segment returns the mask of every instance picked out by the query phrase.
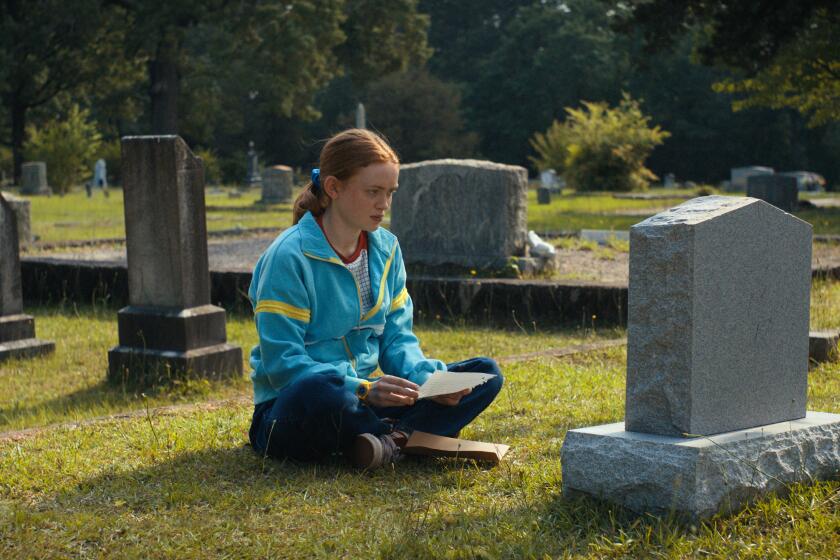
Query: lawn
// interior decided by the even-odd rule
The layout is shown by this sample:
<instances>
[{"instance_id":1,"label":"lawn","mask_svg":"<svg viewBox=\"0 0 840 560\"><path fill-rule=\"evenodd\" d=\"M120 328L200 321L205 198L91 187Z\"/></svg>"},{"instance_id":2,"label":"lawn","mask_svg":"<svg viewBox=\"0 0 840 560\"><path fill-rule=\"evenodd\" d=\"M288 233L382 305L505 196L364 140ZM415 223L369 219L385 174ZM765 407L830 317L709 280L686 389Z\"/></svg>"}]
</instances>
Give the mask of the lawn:
<instances>
[{"instance_id":1,"label":"lawn","mask_svg":"<svg viewBox=\"0 0 840 560\"><path fill-rule=\"evenodd\" d=\"M246 435L251 409L248 379L225 383L192 382L142 395L103 384L107 349L116 342L115 308L66 305L33 308L40 337L57 340L55 356L0 364L0 432L38 426L37 432L12 438L0 436L0 557L268 558L355 557L396 558L591 558L684 557L743 558L831 557L840 545L840 482L793 488L787 497L769 497L738 514L687 527L669 519L641 517L589 500L564 499L559 454L567 429L619 420L623 417L625 349L621 347L558 359L538 358L505 365L506 384L499 398L463 435L467 438L508 443L512 450L500 467L492 468L460 460L410 460L377 472L357 472L337 460L320 466L266 460L250 451ZM499 357L620 336L622 331L508 331L426 324L416 329L428 354L450 360L481 354ZM827 364L809 373L809 409L840 413L840 364ZM840 282L816 281L812 291L812 326L840 327ZM229 339L247 349L256 341L249 316L233 315L228 320ZM139 414L75 426L60 424L131 410ZM184 404L177 409L155 410L169 404Z\"/></svg>"},{"instance_id":2,"label":"lawn","mask_svg":"<svg viewBox=\"0 0 840 560\"><path fill-rule=\"evenodd\" d=\"M64 241L125 238L124 223L123 192L119 189L111 189L109 198L105 198L99 191L91 198L87 198L83 190L74 191L67 195L46 197L40 196L26 197L31 203L31 229L39 241L51 243ZM255 204L261 196L259 189L248 190L239 198L230 198L229 194L233 189L218 190L208 189L205 198L208 231L267 227L283 229L291 225L291 204L277 204L266 206Z\"/></svg>"},{"instance_id":3,"label":"lawn","mask_svg":"<svg viewBox=\"0 0 840 560\"><path fill-rule=\"evenodd\" d=\"M376 472L358 472L337 461L317 466L267 460L253 453L245 442L251 407L244 401L97 423L76 428L58 427L13 441L0 441L0 557L251 558L593 558L684 557L747 558L832 557L840 546L840 482L793 488L786 498L769 497L735 516L686 527L666 518L640 517L588 500L564 499L559 455L565 433L569 428L620 420L623 414L625 353L620 348L558 360L540 359L509 365L505 370L507 381L500 398L463 434L466 438L509 443L513 448L500 467L492 468L461 460L410 460ZM840 366L823 366L810 374L809 406L840 413Z\"/></svg>"}]
</instances>

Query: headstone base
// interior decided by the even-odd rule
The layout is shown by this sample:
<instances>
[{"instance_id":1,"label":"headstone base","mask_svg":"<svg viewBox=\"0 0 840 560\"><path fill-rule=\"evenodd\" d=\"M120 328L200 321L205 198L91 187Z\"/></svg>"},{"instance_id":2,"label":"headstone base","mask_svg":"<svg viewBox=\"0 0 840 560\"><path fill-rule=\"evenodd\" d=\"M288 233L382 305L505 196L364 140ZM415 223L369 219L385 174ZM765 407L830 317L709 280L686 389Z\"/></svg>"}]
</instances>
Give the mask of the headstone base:
<instances>
[{"instance_id":1,"label":"headstone base","mask_svg":"<svg viewBox=\"0 0 840 560\"><path fill-rule=\"evenodd\" d=\"M109 351L109 368L108 377L110 382L144 386L165 384L175 380L199 378L206 379L227 379L241 377L243 372L242 349L237 346L223 343L216 345L187 351L145 350L131 347L117 346Z\"/></svg>"},{"instance_id":2,"label":"headstone base","mask_svg":"<svg viewBox=\"0 0 840 560\"><path fill-rule=\"evenodd\" d=\"M840 357L840 351L838 351L838 343L840 340L840 331L834 330L825 330L823 331L811 331L809 334L809 358L811 362L817 364L832 361L837 361Z\"/></svg>"},{"instance_id":3,"label":"headstone base","mask_svg":"<svg viewBox=\"0 0 840 560\"><path fill-rule=\"evenodd\" d=\"M22 340L35 337L35 332L34 319L31 315L23 314L0 316L0 343Z\"/></svg>"},{"instance_id":4,"label":"headstone base","mask_svg":"<svg viewBox=\"0 0 840 560\"><path fill-rule=\"evenodd\" d=\"M26 339L4 342L0 342L0 362L13 358L29 358L52 353L55 349L55 344L50 341L46 341L34 338L26 338Z\"/></svg>"},{"instance_id":5,"label":"headstone base","mask_svg":"<svg viewBox=\"0 0 840 560\"><path fill-rule=\"evenodd\" d=\"M563 490L566 496L586 495L619 504L639 513L670 514L692 521L711 517L717 513L734 511L769 492L784 491L787 485L794 482L833 479L840 476L840 415L809 411L803 419L697 438L671 437L624 431L624 422L571 430L567 433L561 453Z\"/></svg>"}]
</instances>

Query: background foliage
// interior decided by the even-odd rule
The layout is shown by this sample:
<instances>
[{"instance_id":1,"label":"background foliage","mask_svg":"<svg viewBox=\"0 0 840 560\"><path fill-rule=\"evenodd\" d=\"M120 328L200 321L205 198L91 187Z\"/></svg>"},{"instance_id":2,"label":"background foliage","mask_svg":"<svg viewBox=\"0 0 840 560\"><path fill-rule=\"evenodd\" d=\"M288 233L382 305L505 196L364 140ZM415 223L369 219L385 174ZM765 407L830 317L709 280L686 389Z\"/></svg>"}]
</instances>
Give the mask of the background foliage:
<instances>
[{"instance_id":1,"label":"background foliage","mask_svg":"<svg viewBox=\"0 0 840 560\"><path fill-rule=\"evenodd\" d=\"M406 160L469 155L526 166L536 154L527 140L567 117L564 107L579 107L582 100L615 105L627 91L653 123L673 135L652 153L648 165L655 174L675 173L678 179L717 184L737 165L768 165L780 170L806 169L823 173L832 184L840 180L838 92L838 18L828 0L732 3L722 1L512 0L303 0L251 2L176 0L88 0L66 3L45 0L34 3L7 2L0 5L0 143L13 150L12 166L20 164L27 123L41 127L76 103L87 109L107 142L124 135L176 131L193 146L209 149L216 155L223 182L242 181L249 140L255 142L263 164L314 165L322 138L351 123L357 102L366 104L369 125L390 137Z\"/></svg>"}]
</instances>

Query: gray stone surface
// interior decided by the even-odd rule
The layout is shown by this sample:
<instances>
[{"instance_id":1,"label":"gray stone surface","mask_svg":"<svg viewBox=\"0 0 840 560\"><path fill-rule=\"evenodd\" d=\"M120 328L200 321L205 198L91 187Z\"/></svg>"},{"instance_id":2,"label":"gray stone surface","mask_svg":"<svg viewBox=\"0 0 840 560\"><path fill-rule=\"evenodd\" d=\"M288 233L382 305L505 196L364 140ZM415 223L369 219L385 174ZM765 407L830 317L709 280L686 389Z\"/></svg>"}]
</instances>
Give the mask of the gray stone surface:
<instances>
[{"instance_id":1,"label":"gray stone surface","mask_svg":"<svg viewBox=\"0 0 840 560\"><path fill-rule=\"evenodd\" d=\"M816 364L840 359L840 351L838 351L838 343L840 340L840 331L836 330L823 330L821 331L811 331L809 335L809 358L811 362Z\"/></svg>"},{"instance_id":2,"label":"gray stone surface","mask_svg":"<svg viewBox=\"0 0 840 560\"><path fill-rule=\"evenodd\" d=\"M551 200L551 192L549 188L545 187L539 187L537 190L537 196L538 204L545 205L550 204Z\"/></svg>"},{"instance_id":3,"label":"gray stone surface","mask_svg":"<svg viewBox=\"0 0 840 560\"><path fill-rule=\"evenodd\" d=\"M36 339L35 332L34 318L22 313L23 307L17 221L14 210L0 194L0 361L10 358L27 358L54 351L54 343Z\"/></svg>"},{"instance_id":4,"label":"gray stone surface","mask_svg":"<svg viewBox=\"0 0 840 560\"><path fill-rule=\"evenodd\" d=\"M0 316L21 314L23 308L17 225L15 213L4 197L0 194Z\"/></svg>"},{"instance_id":5,"label":"gray stone surface","mask_svg":"<svg viewBox=\"0 0 840 560\"><path fill-rule=\"evenodd\" d=\"M693 520L735 510L768 492L783 490L788 483L836 478L840 472L840 415L809 411L803 419L701 438L679 438L625 431L623 422L573 430L567 433L561 454L563 490L567 496L582 493L625 506L637 512L660 514L672 513Z\"/></svg>"},{"instance_id":6,"label":"gray stone surface","mask_svg":"<svg viewBox=\"0 0 840 560\"><path fill-rule=\"evenodd\" d=\"M48 194L52 193L47 181L47 168L45 162L28 162L21 165L21 193L29 195Z\"/></svg>"},{"instance_id":7,"label":"gray stone surface","mask_svg":"<svg viewBox=\"0 0 840 560\"><path fill-rule=\"evenodd\" d=\"M804 417L807 385L811 244L812 226L762 201L750 198L710 196L694 199L631 227L626 416L627 430L666 435L697 434L708 435Z\"/></svg>"},{"instance_id":8,"label":"gray stone surface","mask_svg":"<svg viewBox=\"0 0 840 560\"><path fill-rule=\"evenodd\" d=\"M122 166L130 301L132 305L168 306L182 308L210 304L210 289L204 193L204 174L201 159L194 156L183 140L176 136L147 136L143 137L124 137L122 143Z\"/></svg>"},{"instance_id":9,"label":"gray stone surface","mask_svg":"<svg viewBox=\"0 0 840 560\"><path fill-rule=\"evenodd\" d=\"M400 187L394 197L390 229L398 236L406 263L427 265L492 266L512 255L523 255L526 247L527 227L527 171L522 167L499 164L485 161L445 159L401 165L399 181Z\"/></svg>"},{"instance_id":10,"label":"gray stone surface","mask_svg":"<svg viewBox=\"0 0 840 560\"><path fill-rule=\"evenodd\" d=\"M17 197L9 193L3 192L2 195L15 213L17 223L18 239L19 243L31 243L33 239L31 231L31 205L30 201L24 198Z\"/></svg>"},{"instance_id":11,"label":"gray stone surface","mask_svg":"<svg viewBox=\"0 0 840 560\"><path fill-rule=\"evenodd\" d=\"M254 148L254 141L249 142L248 161L248 169L245 182L247 187L259 187L262 180L259 167L258 156Z\"/></svg>"},{"instance_id":12,"label":"gray stone surface","mask_svg":"<svg viewBox=\"0 0 840 560\"><path fill-rule=\"evenodd\" d=\"M747 196L757 198L765 201L787 212L791 212L797 209L798 201L798 188L796 178L776 174L771 175L754 175L747 178Z\"/></svg>"},{"instance_id":13,"label":"gray stone surface","mask_svg":"<svg viewBox=\"0 0 840 560\"><path fill-rule=\"evenodd\" d=\"M204 170L200 158L195 157L181 138L176 136L123 137L122 143L124 195L129 294L130 305L118 312L119 345L109 351L109 380L128 381L141 385L155 385L183 376L220 377L242 376L242 348L227 344L223 309L210 305L210 285L204 195Z\"/></svg>"},{"instance_id":14,"label":"gray stone surface","mask_svg":"<svg viewBox=\"0 0 840 560\"><path fill-rule=\"evenodd\" d=\"M262 176L262 196L260 202L267 204L282 203L288 203L292 201L293 180L294 176L291 168L283 165L275 165L264 170Z\"/></svg>"}]
</instances>

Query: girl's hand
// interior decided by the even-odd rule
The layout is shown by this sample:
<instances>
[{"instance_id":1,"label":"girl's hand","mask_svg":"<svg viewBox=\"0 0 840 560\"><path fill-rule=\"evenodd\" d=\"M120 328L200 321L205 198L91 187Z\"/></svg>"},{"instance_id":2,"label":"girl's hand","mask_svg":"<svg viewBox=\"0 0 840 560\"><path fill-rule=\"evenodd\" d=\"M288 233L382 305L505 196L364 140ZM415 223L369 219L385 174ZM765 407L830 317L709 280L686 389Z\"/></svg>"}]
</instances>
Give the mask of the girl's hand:
<instances>
[{"instance_id":1,"label":"girl's hand","mask_svg":"<svg viewBox=\"0 0 840 560\"><path fill-rule=\"evenodd\" d=\"M378 381L374 382L366 400L370 405L378 407L405 406L410 406L414 404L419 396L418 385L408 380L399 377L388 375L383 375Z\"/></svg>"},{"instance_id":2,"label":"girl's hand","mask_svg":"<svg viewBox=\"0 0 840 560\"><path fill-rule=\"evenodd\" d=\"M463 397L471 393L473 390L468 388L458 392L450 394L431 397L428 398L440 405L449 406L456 406L460 401Z\"/></svg>"}]
</instances>

